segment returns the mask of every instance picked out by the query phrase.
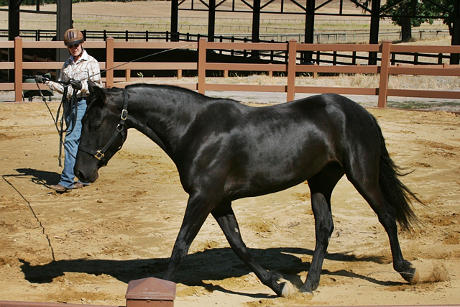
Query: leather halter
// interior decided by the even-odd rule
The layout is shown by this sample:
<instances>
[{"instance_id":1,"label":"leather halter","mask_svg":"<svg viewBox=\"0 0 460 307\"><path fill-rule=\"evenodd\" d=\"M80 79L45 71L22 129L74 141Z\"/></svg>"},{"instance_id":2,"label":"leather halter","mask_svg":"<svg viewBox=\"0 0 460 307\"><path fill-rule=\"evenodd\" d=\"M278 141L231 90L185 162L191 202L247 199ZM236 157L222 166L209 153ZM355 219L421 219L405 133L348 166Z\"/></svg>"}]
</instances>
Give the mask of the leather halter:
<instances>
[{"instance_id":1,"label":"leather halter","mask_svg":"<svg viewBox=\"0 0 460 307\"><path fill-rule=\"evenodd\" d=\"M106 144L102 149L94 150L87 149L80 145L79 150L81 150L89 154L98 160L102 160L105 154L105 153L110 147L115 140L118 135L119 134L123 134L124 129L125 125L125 122L128 116L128 111L127 109L128 105L127 92L124 88L123 91L123 104L119 122L114 132L109 140Z\"/></svg>"}]
</instances>

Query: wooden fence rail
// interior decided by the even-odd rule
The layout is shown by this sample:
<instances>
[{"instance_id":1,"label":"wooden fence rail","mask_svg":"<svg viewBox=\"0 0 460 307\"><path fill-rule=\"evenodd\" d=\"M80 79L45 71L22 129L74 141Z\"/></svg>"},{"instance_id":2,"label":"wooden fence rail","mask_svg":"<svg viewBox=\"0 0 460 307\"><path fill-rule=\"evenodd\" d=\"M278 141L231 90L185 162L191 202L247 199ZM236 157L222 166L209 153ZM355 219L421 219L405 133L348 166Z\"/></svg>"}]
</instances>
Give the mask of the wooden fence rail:
<instances>
[{"instance_id":1,"label":"wooden fence rail","mask_svg":"<svg viewBox=\"0 0 460 307\"><path fill-rule=\"evenodd\" d=\"M85 48L102 48L106 50L106 62L100 62L101 70L106 71L104 80L106 87L123 87L131 82L130 70L168 70L176 71L179 79L183 70L197 71L198 83L176 84L203 93L209 90L216 91L240 91L283 92L287 93L287 101L293 100L296 93L329 93L367 95L378 95L378 107L386 107L387 96L396 96L438 98L460 99L460 89L452 90L402 89L388 89L388 80L390 75L413 75L460 76L460 65L441 64L437 65L391 65L392 53L417 52L438 54L443 53L460 53L460 46L416 46L394 45L388 41L381 44L308 44L298 43L294 40L284 43L208 42L205 38L195 42L130 42L116 41L112 38L108 38L105 42L85 42ZM25 70L51 70L60 69L63 63L59 62L31 62L23 61L23 48L66 48L61 41L47 42L27 42L18 37L14 41L0 42L0 48L14 49L14 62L0 62L0 70L14 70L15 83L0 83L0 90L15 90L15 101L22 101L22 91L37 89L37 85L32 83L23 83L23 74ZM299 86L295 84L296 76L301 73L315 73L378 74L380 79L378 88L327 87ZM376 52L380 54L381 60L380 65L310 65L298 63L298 53L319 51ZM182 49L197 50L198 58L196 62L115 62L114 54L116 49ZM286 74L286 85L221 84L206 83L206 71L222 71L226 77L229 71L247 71L282 72ZM212 50L218 51L222 50L279 51L286 52L288 57L287 64L223 63L208 62L206 54ZM114 73L117 69L125 71L125 78L114 78Z\"/></svg>"}]
</instances>

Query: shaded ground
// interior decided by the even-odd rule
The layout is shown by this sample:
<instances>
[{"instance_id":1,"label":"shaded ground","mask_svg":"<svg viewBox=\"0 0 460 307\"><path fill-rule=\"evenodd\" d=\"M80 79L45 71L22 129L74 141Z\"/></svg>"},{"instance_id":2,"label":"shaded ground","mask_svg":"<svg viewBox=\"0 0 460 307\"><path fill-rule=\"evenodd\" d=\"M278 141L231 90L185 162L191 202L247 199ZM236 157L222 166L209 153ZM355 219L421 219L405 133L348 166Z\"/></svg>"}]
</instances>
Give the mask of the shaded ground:
<instances>
[{"instance_id":1,"label":"shaded ground","mask_svg":"<svg viewBox=\"0 0 460 307\"><path fill-rule=\"evenodd\" d=\"M15 300L124 305L127 281L148 276L161 277L178 231L187 197L180 185L176 169L167 156L147 138L132 130L124 147L100 173L100 179L89 187L62 195L55 194L44 185L57 182L60 171L57 162L58 138L48 112L42 103L0 103L0 206L0 300ZM414 232L401 234L401 244L406 258L416 264L424 283L409 286L393 269L386 235L370 208L346 180L341 180L333 195L333 213L335 225L319 289L311 296L298 295L288 299L275 297L234 255L214 219L208 219L193 244L189 255L179 273L176 306L295 305L436 304L455 304L460 302L460 178L460 118L453 113L370 109L381 125L391 155L398 164L413 171L402 180L426 202L426 206L415 205L415 211L422 222ZM235 201L234 207L245 242L263 265L280 272L296 284L305 279L314 246L314 229L307 184L301 184L286 191L261 197ZM58 103L52 102L51 107L55 110Z\"/></svg>"}]
</instances>

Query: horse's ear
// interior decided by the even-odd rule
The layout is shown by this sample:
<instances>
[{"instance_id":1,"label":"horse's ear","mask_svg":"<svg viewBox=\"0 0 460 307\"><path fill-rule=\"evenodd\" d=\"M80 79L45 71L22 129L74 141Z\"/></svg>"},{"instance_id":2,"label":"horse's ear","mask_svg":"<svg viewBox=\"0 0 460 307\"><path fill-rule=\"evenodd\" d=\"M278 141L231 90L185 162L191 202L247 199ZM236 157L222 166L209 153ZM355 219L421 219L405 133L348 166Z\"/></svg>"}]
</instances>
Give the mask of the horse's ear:
<instances>
[{"instance_id":1,"label":"horse's ear","mask_svg":"<svg viewBox=\"0 0 460 307\"><path fill-rule=\"evenodd\" d=\"M95 83L91 81L88 81L88 89L90 94L89 97L89 103L94 103L94 102L102 104L106 103L105 102L105 94L104 89L100 87Z\"/></svg>"}]
</instances>

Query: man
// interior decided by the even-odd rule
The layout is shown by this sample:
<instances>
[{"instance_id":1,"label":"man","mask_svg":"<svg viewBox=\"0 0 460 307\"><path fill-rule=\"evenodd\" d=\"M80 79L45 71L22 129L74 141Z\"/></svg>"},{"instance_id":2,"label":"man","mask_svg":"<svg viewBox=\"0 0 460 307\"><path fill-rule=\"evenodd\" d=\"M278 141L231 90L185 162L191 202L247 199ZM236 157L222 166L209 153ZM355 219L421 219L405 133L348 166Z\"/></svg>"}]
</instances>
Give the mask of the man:
<instances>
[{"instance_id":1,"label":"man","mask_svg":"<svg viewBox=\"0 0 460 307\"><path fill-rule=\"evenodd\" d=\"M68 49L70 56L65 62L61 71L57 82L51 81L41 76L36 76L36 81L44 83L54 90L64 95L63 100L64 115L67 128L64 143L64 151L65 153L64 166L59 183L50 187L59 193L63 193L75 189L81 188L89 184L75 180L74 167L81 133L82 125L81 121L87 108L86 98L89 94L88 85L88 81L90 80L102 87L99 63L96 59L89 55L83 47L84 37L81 31L72 28L67 30L64 34L64 42ZM64 85L61 83L70 83L70 85Z\"/></svg>"}]
</instances>

